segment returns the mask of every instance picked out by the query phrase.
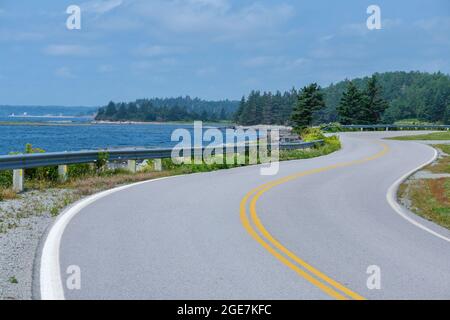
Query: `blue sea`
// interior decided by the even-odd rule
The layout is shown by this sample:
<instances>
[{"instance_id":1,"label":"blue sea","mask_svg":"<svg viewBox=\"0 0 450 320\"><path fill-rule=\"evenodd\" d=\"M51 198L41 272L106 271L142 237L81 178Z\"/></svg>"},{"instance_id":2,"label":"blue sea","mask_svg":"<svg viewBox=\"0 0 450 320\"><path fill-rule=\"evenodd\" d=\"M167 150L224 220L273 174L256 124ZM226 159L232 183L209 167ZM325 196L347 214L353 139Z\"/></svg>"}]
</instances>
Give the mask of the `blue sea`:
<instances>
[{"instance_id":1,"label":"blue sea","mask_svg":"<svg viewBox=\"0 0 450 320\"><path fill-rule=\"evenodd\" d=\"M171 147L178 143L171 141L172 132L180 127L189 130L193 137L193 124L92 124L92 108L87 108L63 107L59 108L51 107L22 107L11 107L0 107L0 156L14 152L22 152L28 142L34 147L40 148L48 152L52 152L119 148L130 147L141 147L158 148ZM204 124L204 128L213 127L222 127L224 125ZM14 125L8 125L4 122L14 122ZM25 123L20 125L16 123Z\"/></svg>"}]
</instances>

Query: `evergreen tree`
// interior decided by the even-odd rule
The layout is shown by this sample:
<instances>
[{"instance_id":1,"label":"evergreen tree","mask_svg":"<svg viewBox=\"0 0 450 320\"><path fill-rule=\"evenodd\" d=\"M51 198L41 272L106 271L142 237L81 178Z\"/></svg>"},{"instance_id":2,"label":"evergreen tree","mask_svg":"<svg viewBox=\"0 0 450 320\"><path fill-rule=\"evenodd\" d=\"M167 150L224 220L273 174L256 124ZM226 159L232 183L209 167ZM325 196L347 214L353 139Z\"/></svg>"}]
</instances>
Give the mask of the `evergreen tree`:
<instances>
[{"instance_id":1,"label":"evergreen tree","mask_svg":"<svg viewBox=\"0 0 450 320\"><path fill-rule=\"evenodd\" d=\"M383 115L385 111L389 106L388 102L382 98L382 88L378 83L377 79L374 74L368 81L366 90L365 91L365 102L360 113L359 118L359 122L367 124L376 124L380 122Z\"/></svg>"},{"instance_id":2,"label":"evergreen tree","mask_svg":"<svg viewBox=\"0 0 450 320\"><path fill-rule=\"evenodd\" d=\"M243 123L244 119L243 119L242 115L246 107L246 99L244 95L241 99L239 106L236 112L233 117L234 121L237 123Z\"/></svg>"},{"instance_id":3,"label":"evergreen tree","mask_svg":"<svg viewBox=\"0 0 450 320\"><path fill-rule=\"evenodd\" d=\"M223 120L227 119L227 115L224 107L222 107L220 111L220 113L218 117L219 120Z\"/></svg>"},{"instance_id":4,"label":"evergreen tree","mask_svg":"<svg viewBox=\"0 0 450 320\"><path fill-rule=\"evenodd\" d=\"M339 105L337 109L339 116L340 123L345 125L352 124L358 124L358 115L361 111L361 107L364 102L364 98L363 95L354 84L351 80L348 84L346 92L344 92Z\"/></svg>"},{"instance_id":5,"label":"evergreen tree","mask_svg":"<svg viewBox=\"0 0 450 320\"><path fill-rule=\"evenodd\" d=\"M314 83L303 88L298 95L298 98L292 114L291 119L294 124L294 129L299 132L312 124L313 116L314 112L321 109L325 107L323 96L321 92L321 87Z\"/></svg>"},{"instance_id":6,"label":"evergreen tree","mask_svg":"<svg viewBox=\"0 0 450 320\"><path fill-rule=\"evenodd\" d=\"M106 109L105 113L104 113L106 117L110 117L115 115L117 113L117 109L115 103L111 101L107 106Z\"/></svg>"}]
</instances>

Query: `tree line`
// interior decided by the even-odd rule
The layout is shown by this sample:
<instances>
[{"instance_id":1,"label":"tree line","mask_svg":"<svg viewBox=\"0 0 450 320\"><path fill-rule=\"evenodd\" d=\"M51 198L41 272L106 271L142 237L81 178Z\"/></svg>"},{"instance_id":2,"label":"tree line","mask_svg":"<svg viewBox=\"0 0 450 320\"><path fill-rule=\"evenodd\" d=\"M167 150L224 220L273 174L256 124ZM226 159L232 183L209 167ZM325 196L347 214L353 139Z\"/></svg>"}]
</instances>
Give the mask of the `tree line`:
<instances>
[{"instance_id":1,"label":"tree line","mask_svg":"<svg viewBox=\"0 0 450 320\"><path fill-rule=\"evenodd\" d=\"M376 73L370 77L342 81L324 88L310 85L299 91L295 89L282 93L252 91L248 96L242 98L234 118L237 123L245 125L262 124L293 124L293 118L298 119L306 115L294 109L300 104L306 104L298 99L317 99L317 95L321 95L323 103L313 109L312 113L307 121L316 124L335 122L340 122L344 124L360 124L393 123L400 120L411 119L435 123L450 123L450 76L439 72L434 74L418 72L387 72L385 73ZM309 97L304 96L309 93Z\"/></svg>"},{"instance_id":2,"label":"tree line","mask_svg":"<svg viewBox=\"0 0 450 320\"><path fill-rule=\"evenodd\" d=\"M190 97L142 99L127 103L123 102L118 103L112 102L98 110L96 120L124 121L191 121L195 120L212 121L232 121L242 125L273 124L290 125L299 121L315 125L324 123L339 122L343 124L362 124L393 123L400 120L411 119L433 123L450 123L450 76L442 73L405 72L376 73L369 77L346 80L321 88L315 83L298 90L294 88L288 91L264 92L253 90L239 101L208 101Z\"/></svg>"},{"instance_id":3,"label":"tree line","mask_svg":"<svg viewBox=\"0 0 450 320\"><path fill-rule=\"evenodd\" d=\"M192 99L188 96L184 97L172 98L166 98L140 99L133 102L121 102L117 103L112 101L106 106L99 108L95 120L104 121L140 121L147 122L156 121L160 122L173 121L190 121L199 120L212 122L214 121L231 120L238 106L238 102L226 100L220 101L208 101L197 98Z\"/></svg>"}]
</instances>

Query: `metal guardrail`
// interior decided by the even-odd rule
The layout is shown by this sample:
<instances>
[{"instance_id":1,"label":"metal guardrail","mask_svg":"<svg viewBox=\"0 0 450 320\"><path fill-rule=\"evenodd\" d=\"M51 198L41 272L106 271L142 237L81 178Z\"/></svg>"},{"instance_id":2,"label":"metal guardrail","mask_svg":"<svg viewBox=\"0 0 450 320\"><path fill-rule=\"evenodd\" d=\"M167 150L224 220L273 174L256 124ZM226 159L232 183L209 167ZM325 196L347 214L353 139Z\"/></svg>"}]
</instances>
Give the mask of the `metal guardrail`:
<instances>
[{"instance_id":1,"label":"metal guardrail","mask_svg":"<svg viewBox=\"0 0 450 320\"><path fill-rule=\"evenodd\" d=\"M153 149L139 148L129 149L111 149L68 152L58 152L44 153L26 154L10 155L0 156L0 170L23 169L51 166L67 165L72 164L91 163L96 162L101 154L108 154L108 161L121 161L134 160L157 159L170 158L172 154L173 149L169 148L163 149ZM280 150L284 150L303 149L310 148L318 144L322 144L324 140L319 140L310 142L290 143L280 144ZM207 149L214 150L218 146L210 146L203 148L190 148L192 156L198 152L203 152ZM237 153L239 148L244 146L235 145L233 152ZM246 144L245 147L247 152L250 145ZM178 151L184 150L179 147Z\"/></svg>"},{"instance_id":2,"label":"metal guardrail","mask_svg":"<svg viewBox=\"0 0 450 320\"><path fill-rule=\"evenodd\" d=\"M419 130L417 129L430 130L450 130L450 125L424 125L404 124L378 124L374 125L341 125L342 128L351 129L388 129L401 129L399 130L408 129L412 129Z\"/></svg>"}]
</instances>

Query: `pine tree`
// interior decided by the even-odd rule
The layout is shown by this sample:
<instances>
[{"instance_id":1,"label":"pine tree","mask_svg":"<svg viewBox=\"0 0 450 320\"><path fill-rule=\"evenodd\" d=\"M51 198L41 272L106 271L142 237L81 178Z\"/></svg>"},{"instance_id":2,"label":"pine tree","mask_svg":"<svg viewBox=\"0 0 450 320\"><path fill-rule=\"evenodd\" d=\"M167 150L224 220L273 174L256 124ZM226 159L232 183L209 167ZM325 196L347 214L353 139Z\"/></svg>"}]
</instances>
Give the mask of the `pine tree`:
<instances>
[{"instance_id":1,"label":"pine tree","mask_svg":"<svg viewBox=\"0 0 450 320\"><path fill-rule=\"evenodd\" d=\"M220 118L217 120L226 120L227 118L227 114L224 107L222 107L219 114L218 118Z\"/></svg>"},{"instance_id":2,"label":"pine tree","mask_svg":"<svg viewBox=\"0 0 450 320\"><path fill-rule=\"evenodd\" d=\"M273 106L273 97L271 92L267 93L265 92L263 96L263 105L262 103L263 109L262 116L263 120L262 123L267 124L272 124L274 123Z\"/></svg>"},{"instance_id":3,"label":"pine tree","mask_svg":"<svg viewBox=\"0 0 450 320\"><path fill-rule=\"evenodd\" d=\"M237 110L233 116L233 118L234 122L238 123L242 123L243 119L242 120L242 115L246 107L246 99L244 95L241 99L239 106Z\"/></svg>"},{"instance_id":4,"label":"pine tree","mask_svg":"<svg viewBox=\"0 0 450 320\"><path fill-rule=\"evenodd\" d=\"M352 124L359 124L359 115L357 115L361 113L361 107L364 102L363 95L354 84L351 80L348 84L347 89L343 94L337 109L339 115L340 123L345 125Z\"/></svg>"},{"instance_id":5,"label":"pine tree","mask_svg":"<svg viewBox=\"0 0 450 320\"><path fill-rule=\"evenodd\" d=\"M377 79L374 74L368 81L366 90L365 91L365 102L359 116L359 122L366 124L376 124L380 122L383 115L385 111L389 106L388 102L382 98L382 88L378 83Z\"/></svg>"},{"instance_id":6,"label":"pine tree","mask_svg":"<svg viewBox=\"0 0 450 320\"><path fill-rule=\"evenodd\" d=\"M313 117L313 113L325 107L323 96L321 92L321 87L314 83L303 88L298 95L297 102L292 113L291 119L294 123L294 128L297 132L301 132L304 129L312 124Z\"/></svg>"}]
</instances>

